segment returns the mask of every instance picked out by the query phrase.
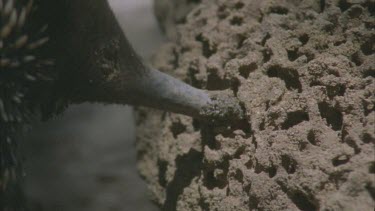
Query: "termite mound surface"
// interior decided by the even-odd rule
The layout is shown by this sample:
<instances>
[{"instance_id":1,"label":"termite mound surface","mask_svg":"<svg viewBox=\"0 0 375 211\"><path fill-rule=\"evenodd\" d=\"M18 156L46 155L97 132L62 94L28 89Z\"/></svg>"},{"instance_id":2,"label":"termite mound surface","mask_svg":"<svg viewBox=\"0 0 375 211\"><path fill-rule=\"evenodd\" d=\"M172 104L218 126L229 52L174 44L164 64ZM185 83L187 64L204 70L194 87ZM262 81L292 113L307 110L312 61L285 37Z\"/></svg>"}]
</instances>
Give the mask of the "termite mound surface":
<instances>
[{"instance_id":1,"label":"termite mound surface","mask_svg":"<svg viewBox=\"0 0 375 211\"><path fill-rule=\"evenodd\" d=\"M225 93L238 99L243 118L239 121L227 120L226 124L213 124L181 115L147 109L139 109L137 115L138 132L137 143L139 171L148 183L154 200L164 210L343 210L372 210L375 198L375 153L374 149L375 139L375 88L374 5L373 1L329 0L322 1L312 0L298 1L222 0L182 1L156 0L156 13L170 41L161 48L153 61L156 68L173 75L198 88Z\"/></svg>"}]
</instances>

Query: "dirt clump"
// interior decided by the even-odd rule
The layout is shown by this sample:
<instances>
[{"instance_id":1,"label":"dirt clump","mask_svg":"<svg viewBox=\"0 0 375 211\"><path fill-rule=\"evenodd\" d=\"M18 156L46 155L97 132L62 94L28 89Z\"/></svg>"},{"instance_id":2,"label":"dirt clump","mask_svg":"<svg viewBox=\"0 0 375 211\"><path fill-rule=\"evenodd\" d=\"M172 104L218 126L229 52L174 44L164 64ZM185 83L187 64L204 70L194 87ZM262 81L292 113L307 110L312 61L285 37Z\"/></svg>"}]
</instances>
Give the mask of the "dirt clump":
<instances>
[{"instance_id":1,"label":"dirt clump","mask_svg":"<svg viewBox=\"0 0 375 211\"><path fill-rule=\"evenodd\" d=\"M246 117L243 121L227 124L208 124L185 116L141 108L138 113L138 164L140 172L148 183L155 201L165 210L195 210L199 211L218 210L222 211L239 210L373 210L375 197L375 49L375 2L370 0L305 0L301 1L287 0L276 1L268 0L211 0L193 1L185 7L187 1L157 0L155 5L164 4L164 9L180 7L182 12L159 12L159 19L172 40L162 48L155 59L155 66L199 88L211 90L230 90L238 99Z\"/></svg>"}]
</instances>

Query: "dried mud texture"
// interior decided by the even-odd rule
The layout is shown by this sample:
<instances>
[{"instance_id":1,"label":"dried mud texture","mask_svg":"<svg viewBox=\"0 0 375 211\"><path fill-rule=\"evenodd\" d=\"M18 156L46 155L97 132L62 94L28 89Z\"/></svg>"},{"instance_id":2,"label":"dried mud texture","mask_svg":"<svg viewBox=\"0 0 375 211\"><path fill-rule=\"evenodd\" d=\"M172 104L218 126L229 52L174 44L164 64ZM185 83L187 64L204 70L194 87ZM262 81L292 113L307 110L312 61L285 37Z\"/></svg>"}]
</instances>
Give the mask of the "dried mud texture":
<instances>
[{"instance_id":1,"label":"dried mud texture","mask_svg":"<svg viewBox=\"0 0 375 211\"><path fill-rule=\"evenodd\" d=\"M163 23L175 28L175 34L171 37L172 41L164 46L155 58L155 66L197 87L210 90L231 90L238 98L246 114L246 120L234 124L214 126L180 115L151 110L140 109L138 113L138 163L140 172L148 183L156 202L165 210L227 211L262 210L373 210L375 195L375 114L374 110L375 96L375 36L374 1L356 0L306 0L302 1L286 0L202 0L192 8L182 22L173 22L175 17L166 12ZM160 2L183 6L186 1L159 1Z\"/></svg>"}]
</instances>

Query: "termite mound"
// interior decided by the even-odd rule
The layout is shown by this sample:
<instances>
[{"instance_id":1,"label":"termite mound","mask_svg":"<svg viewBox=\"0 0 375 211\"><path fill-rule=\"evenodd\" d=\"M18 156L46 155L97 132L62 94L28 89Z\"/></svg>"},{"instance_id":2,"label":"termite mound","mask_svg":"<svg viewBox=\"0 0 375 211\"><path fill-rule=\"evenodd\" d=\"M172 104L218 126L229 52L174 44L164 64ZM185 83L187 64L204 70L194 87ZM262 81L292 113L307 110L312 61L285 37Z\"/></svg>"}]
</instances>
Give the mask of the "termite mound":
<instances>
[{"instance_id":1,"label":"termite mound","mask_svg":"<svg viewBox=\"0 0 375 211\"><path fill-rule=\"evenodd\" d=\"M155 59L155 67L174 75L196 87L211 90L227 90L237 96L246 114L246 120L223 126L213 125L181 115L142 109L138 111L138 162L140 173L148 183L154 200L164 210L359 210L373 210L375 195L375 150L375 114L374 110L375 88L374 1L328 0L281 1L239 0L215 0L187 1L156 0L156 13L170 40L159 52Z\"/></svg>"}]
</instances>

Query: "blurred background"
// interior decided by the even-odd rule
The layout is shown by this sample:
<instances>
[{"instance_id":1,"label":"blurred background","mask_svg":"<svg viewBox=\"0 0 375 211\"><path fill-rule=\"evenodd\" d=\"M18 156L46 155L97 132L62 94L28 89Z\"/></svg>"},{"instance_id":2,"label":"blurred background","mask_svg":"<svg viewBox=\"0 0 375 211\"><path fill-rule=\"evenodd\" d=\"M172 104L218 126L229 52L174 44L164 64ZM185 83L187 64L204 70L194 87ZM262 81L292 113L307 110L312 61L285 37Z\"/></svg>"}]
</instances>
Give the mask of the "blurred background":
<instances>
[{"instance_id":1,"label":"blurred background","mask_svg":"<svg viewBox=\"0 0 375 211\"><path fill-rule=\"evenodd\" d=\"M23 144L25 152L26 190L32 210L45 211L125 211L129 210L146 211L155 211L159 209L149 200L148 192L145 184L139 176L136 169L136 155L134 146L135 138L135 130L132 107L117 105L102 105L85 104L72 106L60 116L47 122L37 122L27 134ZM153 54L164 41L154 16L152 5L152 0L108 0L126 34L135 49L145 60L149 60Z\"/></svg>"}]
</instances>

